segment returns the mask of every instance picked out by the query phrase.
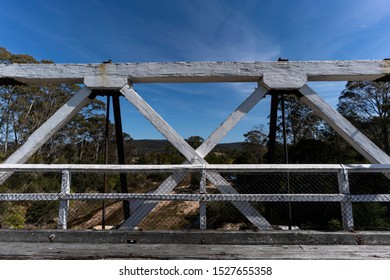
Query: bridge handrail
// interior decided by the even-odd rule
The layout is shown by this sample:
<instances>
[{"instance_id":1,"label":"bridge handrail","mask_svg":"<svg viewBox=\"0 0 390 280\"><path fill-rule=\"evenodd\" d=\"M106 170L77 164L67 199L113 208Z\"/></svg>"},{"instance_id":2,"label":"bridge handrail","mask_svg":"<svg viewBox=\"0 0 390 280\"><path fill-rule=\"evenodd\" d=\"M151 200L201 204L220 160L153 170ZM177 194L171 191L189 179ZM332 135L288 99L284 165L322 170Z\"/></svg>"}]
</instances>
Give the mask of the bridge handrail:
<instances>
[{"instance_id":1,"label":"bridge handrail","mask_svg":"<svg viewBox=\"0 0 390 280\"><path fill-rule=\"evenodd\" d=\"M103 172L108 173L125 173L148 172L168 172L181 171L192 172L204 170L211 172L246 172L267 173L290 172L322 172L333 173L342 170L348 170L348 172L355 172L364 173L366 172L373 173L377 172L384 173L390 172L390 164L231 164L227 165L223 164L185 164L163 165L143 165L129 164L125 165L99 164L0 164L0 172L60 172L64 170L68 170L72 172L89 173Z\"/></svg>"},{"instance_id":2,"label":"bridge handrail","mask_svg":"<svg viewBox=\"0 0 390 280\"><path fill-rule=\"evenodd\" d=\"M0 201L60 201L58 228L66 229L69 209L69 201L74 200L126 200L137 199L154 203L160 201L198 201L201 208L205 208L206 202L223 201L235 203L264 202L340 202L344 229L348 230L354 227L352 207L352 203L361 202L390 202L390 194L351 194L349 184L348 173L383 173L387 178L390 173L390 164L237 164L233 165L213 164L189 164L167 165L137 165L133 164L123 165L81 164L0 164L0 173L13 172L62 172L62 178L61 185L58 192L52 193L0 193ZM152 193L71 193L71 173L78 173L177 173L181 176L193 172L201 174L199 193L181 194L156 192ZM213 184L217 183L222 187L230 187L229 179L220 176L218 180L214 182L211 177L219 173L253 173L257 174L282 173L288 174L293 173L324 173L337 175L339 193L284 193L248 194L233 192L215 194L206 192L206 178L210 180ZM201 221L206 219L205 211L200 211ZM205 223L201 224L201 229L205 229Z\"/></svg>"}]
</instances>

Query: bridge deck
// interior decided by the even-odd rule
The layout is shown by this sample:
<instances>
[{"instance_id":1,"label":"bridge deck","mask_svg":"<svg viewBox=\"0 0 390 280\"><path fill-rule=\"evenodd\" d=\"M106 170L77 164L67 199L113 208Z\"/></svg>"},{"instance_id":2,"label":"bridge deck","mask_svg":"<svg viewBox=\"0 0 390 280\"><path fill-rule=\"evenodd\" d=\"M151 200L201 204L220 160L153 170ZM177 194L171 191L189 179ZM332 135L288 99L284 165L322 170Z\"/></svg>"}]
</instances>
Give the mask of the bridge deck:
<instances>
[{"instance_id":1,"label":"bridge deck","mask_svg":"<svg viewBox=\"0 0 390 280\"><path fill-rule=\"evenodd\" d=\"M114 230L110 231L70 231L52 230L29 231L1 230L0 235L0 259L272 259L276 260L291 259L301 260L320 259L364 259L390 259L390 233L386 232L324 232L304 231L228 232L209 231L141 232Z\"/></svg>"},{"instance_id":2,"label":"bridge deck","mask_svg":"<svg viewBox=\"0 0 390 280\"><path fill-rule=\"evenodd\" d=\"M274 245L220 245L169 244L132 244L86 243L82 244L78 243L34 243L12 242L0 243L0 259L184 259L239 259L243 260L247 259L296 260L353 260L390 259L390 245Z\"/></svg>"}]
</instances>

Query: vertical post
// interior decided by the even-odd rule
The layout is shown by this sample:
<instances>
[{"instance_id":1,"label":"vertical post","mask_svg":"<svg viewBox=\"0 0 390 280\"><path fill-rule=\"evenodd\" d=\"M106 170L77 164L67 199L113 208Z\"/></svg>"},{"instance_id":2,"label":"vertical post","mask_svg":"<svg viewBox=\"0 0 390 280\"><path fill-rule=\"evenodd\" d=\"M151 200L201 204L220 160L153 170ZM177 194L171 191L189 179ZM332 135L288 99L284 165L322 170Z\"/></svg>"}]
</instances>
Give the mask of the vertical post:
<instances>
[{"instance_id":1,"label":"vertical post","mask_svg":"<svg viewBox=\"0 0 390 280\"><path fill-rule=\"evenodd\" d=\"M57 228L60 229L67 229L68 214L69 208L69 200L65 199L61 199L60 201L59 212L59 219ZM64 170L62 173L61 192L61 196L64 197L65 195L70 193L71 176L69 170Z\"/></svg>"},{"instance_id":2,"label":"vertical post","mask_svg":"<svg viewBox=\"0 0 390 280\"><path fill-rule=\"evenodd\" d=\"M110 105L110 96L108 93L107 95L106 110L105 129L105 155L104 160L105 158L105 164L108 164L109 143L109 138L108 140L109 134L109 127L110 121L109 123ZM102 206L102 229L105 229L106 221L106 211L105 202L103 199ZM108 191L108 178L107 173L104 173L104 184L103 193L107 193Z\"/></svg>"},{"instance_id":3,"label":"vertical post","mask_svg":"<svg viewBox=\"0 0 390 280\"><path fill-rule=\"evenodd\" d=\"M284 150L285 164L289 164L288 152L287 135L286 130L285 111L285 97L283 93L281 96L281 102L282 120L283 134ZM292 228L292 217L291 202L289 201L287 207L288 205L288 227L290 231ZM289 195L290 193L290 180L289 173L288 170L286 175L287 177L287 191Z\"/></svg>"},{"instance_id":4,"label":"vertical post","mask_svg":"<svg viewBox=\"0 0 390 280\"><path fill-rule=\"evenodd\" d=\"M113 105L115 125L115 130L117 146L118 162L120 164L125 164L124 146L123 139L123 134L121 116L120 106L119 93L113 95ZM128 193L127 181L125 173L120 173L121 193ZM124 220L126 221L130 216L130 204L128 200L124 200L123 202Z\"/></svg>"},{"instance_id":5,"label":"vertical post","mask_svg":"<svg viewBox=\"0 0 390 280\"><path fill-rule=\"evenodd\" d=\"M277 122L277 113L279 100L278 93L274 91L270 91L271 96L271 100L270 119L269 135L268 146L268 163L271 164L275 163L276 138Z\"/></svg>"},{"instance_id":6,"label":"vertical post","mask_svg":"<svg viewBox=\"0 0 390 280\"><path fill-rule=\"evenodd\" d=\"M207 219L206 212L207 204L205 201L201 201L199 202L200 228L201 230L205 230L207 227ZM206 194L206 170L204 169L203 168L201 172L200 187L200 194Z\"/></svg>"},{"instance_id":7,"label":"vertical post","mask_svg":"<svg viewBox=\"0 0 390 280\"><path fill-rule=\"evenodd\" d=\"M279 101L278 92L274 91L270 91L271 97L270 118L269 133L268 142L267 163L270 164L275 164L276 144L277 121L278 105ZM272 206L271 206L267 203L265 203L265 217L269 220L272 216Z\"/></svg>"},{"instance_id":8,"label":"vertical post","mask_svg":"<svg viewBox=\"0 0 390 280\"><path fill-rule=\"evenodd\" d=\"M341 204L341 212L342 216L343 230L353 230L354 226L352 203L350 199L346 200L348 201L343 201L339 204ZM348 171L344 169L338 171L338 180L339 190L340 194L350 195L350 189L349 184Z\"/></svg>"}]
</instances>

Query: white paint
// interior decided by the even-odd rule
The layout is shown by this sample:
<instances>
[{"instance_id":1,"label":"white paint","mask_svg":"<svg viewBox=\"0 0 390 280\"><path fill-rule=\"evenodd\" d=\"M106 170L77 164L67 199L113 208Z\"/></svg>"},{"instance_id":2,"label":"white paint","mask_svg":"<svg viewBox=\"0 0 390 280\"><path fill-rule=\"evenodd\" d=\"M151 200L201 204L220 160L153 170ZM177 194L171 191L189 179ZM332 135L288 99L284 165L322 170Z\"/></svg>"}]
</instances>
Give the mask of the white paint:
<instances>
[{"instance_id":1,"label":"white paint","mask_svg":"<svg viewBox=\"0 0 390 280\"><path fill-rule=\"evenodd\" d=\"M127 78L122 76L115 76L100 75L96 76L89 76L84 78L84 83L88 88L93 89L101 89L114 90L118 90L125 86L127 83Z\"/></svg>"},{"instance_id":2,"label":"white paint","mask_svg":"<svg viewBox=\"0 0 390 280\"><path fill-rule=\"evenodd\" d=\"M0 64L0 77L9 77L25 83L83 83L86 77L104 76L109 77L123 77L134 83L181 82L258 82L265 74L269 74L290 77L296 76L301 77L306 76L308 81L337 81L360 80L374 80L390 74L390 62L383 60L371 60L369 61L310 61L296 62L292 61L284 62L182 62L134 63L90 64Z\"/></svg>"},{"instance_id":3,"label":"white paint","mask_svg":"<svg viewBox=\"0 0 390 280\"><path fill-rule=\"evenodd\" d=\"M227 117L227 118L197 149L196 151L199 156L203 158L232 130L238 122L240 122L253 107L267 94L268 90L261 85L240 105L240 106Z\"/></svg>"},{"instance_id":4,"label":"white paint","mask_svg":"<svg viewBox=\"0 0 390 280\"><path fill-rule=\"evenodd\" d=\"M340 202L342 218L343 229L346 230L350 230L354 228L353 210L352 206L352 202L350 200L348 201L344 201ZM348 171L345 169L341 169L337 174L339 189L340 194L349 195L350 195L350 189L349 184Z\"/></svg>"},{"instance_id":5,"label":"white paint","mask_svg":"<svg viewBox=\"0 0 390 280\"><path fill-rule=\"evenodd\" d=\"M265 86L269 89L279 90L281 89L283 90L298 89L302 88L306 83L307 81L307 77L306 73L264 73L261 82Z\"/></svg>"},{"instance_id":6,"label":"white paint","mask_svg":"<svg viewBox=\"0 0 390 280\"><path fill-rule=\"evenodd\" d=\"M69 204L69 200L65 199L61 199L60 201L59 212L59 218L57 228L60 229L66 229L67 227L68 218ZM60 196L64 197L70 193L71 178L71 174L68 170L64 170L62 173L61 193Z\"/></svg>"},{"instance_id":7,"label":"white paint","mask_svg":"<svg viewBox=\"0 0 390 280\"><path fill-rule=\"evenodd\" d=\"M165 136L170 143L182 153L189 162L194 163L208 164L174 129L156 112L129 86L126 85L120 91L139 111L147 120L151 122L153 126ZM268 228L269 222L267 226L262 220L265 220L248 202L241 202L234 205L258 228L264 228L264 224ZM235 189L221 176L217 173L216 187L223 193L227 191L231 193L237 193ZM130 223L131 216L123 225L123 227ZM146 216L146 213L142 216ZM169 189L175 188L173 187Z\"/></svg>"},{"instance_id":8,"label":"white paint","mask_svg":"<svg viewBox=\"0 0 390 280\"><path fill-rule=\"evenodd\" d=\"M168 140L172 145L178 149L188 161L192 162L196 161L197 156L190 145L167 123L151 106L128 85L125 85L120 91L128 101L132 103L141 114Z\"/></svg>"},{"instance_id":9,"label":"white paint","mask_svg":"<svg viewBox=\"0 0 390 280\"><path fill-rule=\"evenodd\" d=\"M345 170L349 173L383 173L390 172L390 164L193 164L159 165L140 165L94 164L10 164L4 163L0 165L0 172L6 172L10 171L19 172L61 172L66 169L74 173L143 173L147 172L156 173L176 172L184 175L190 172L199 172L203 170L210 172L231 173L285 173L336 173L341 170Z\"/></svg>"}]
</instances>

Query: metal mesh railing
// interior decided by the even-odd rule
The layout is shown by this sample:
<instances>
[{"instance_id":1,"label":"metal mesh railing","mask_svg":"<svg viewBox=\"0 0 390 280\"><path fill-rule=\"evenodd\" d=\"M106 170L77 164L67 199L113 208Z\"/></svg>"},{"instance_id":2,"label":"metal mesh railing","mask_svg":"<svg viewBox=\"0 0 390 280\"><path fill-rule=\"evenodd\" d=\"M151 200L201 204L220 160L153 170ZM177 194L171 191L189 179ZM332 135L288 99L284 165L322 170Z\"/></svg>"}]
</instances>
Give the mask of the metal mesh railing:
<instances>
[{"instance_id":1,"label":"metal mesh railing","mask_svg":"<svg viewBox=\"0 0 390 280\"><path fill-rule=\"evenodd\" d=\"M175 165L144 166L134 165L118 166L96 165L92 166L72 165L61 166L27 165L0 165L0 172L16 172L7 183L0 186L0 224L2 228L26 228L30 229L49 228L88 229L112 228L154 230L210 229L223 230L239 230L250 229L259 230L280 229L331 230L390 230L390 168L385 165L295 165L195 165ZM119 175L126 172L129 193L120 193L120 184ZM108 176L108 186L104 193L102 185L104 171ZM125 218L124 201L129 201L129 217Z\"/></svg>"}]
</instances>

